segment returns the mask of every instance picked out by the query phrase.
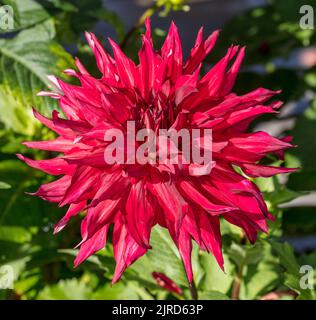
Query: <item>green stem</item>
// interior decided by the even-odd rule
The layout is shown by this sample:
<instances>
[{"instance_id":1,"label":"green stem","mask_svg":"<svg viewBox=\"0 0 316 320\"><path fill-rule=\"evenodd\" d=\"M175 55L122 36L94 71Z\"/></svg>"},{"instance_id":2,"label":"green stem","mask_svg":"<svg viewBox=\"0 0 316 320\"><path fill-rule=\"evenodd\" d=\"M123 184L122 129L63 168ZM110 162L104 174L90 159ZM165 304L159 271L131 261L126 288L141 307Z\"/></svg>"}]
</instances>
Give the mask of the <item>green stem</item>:
<instances>
[{"instance_id":1,"label":"green stem","mask_svg":"<svg viewBox=\"0 0 316 320\"><path fill-rule=\"evenodd\" d=\"M240 292L240 288L242 279L243 269L243 265L239 267L238 273L237 273L233 283L232 290L231 298L234 300L239 300Z\"/></svg>"},{"instance_id":2,"label":"green stem","mask_svg":"<svg viewBox=\"0 0 316 320\"><path fill-rule=\"evenodd\" d=\"M198 292L194 281L193 279L191 284L189 284L189 287L192 300L198 300Z\"/></svg>"},{"instance_id":3,"label":"green stem","mask_svg":"<svg viewBox=\"0 0 316 320\"><path fill-rule=\"evenodd\" d=\"M242 263L239 268L235 277L232 287L232 291L231 298L235 300L239 300L240 294L240 289L241 283L243 276L244 264ZM242 237L241 235L240 244L244 246L247 240L246 235L243 231Z\"/></svg>"}]
</instances>

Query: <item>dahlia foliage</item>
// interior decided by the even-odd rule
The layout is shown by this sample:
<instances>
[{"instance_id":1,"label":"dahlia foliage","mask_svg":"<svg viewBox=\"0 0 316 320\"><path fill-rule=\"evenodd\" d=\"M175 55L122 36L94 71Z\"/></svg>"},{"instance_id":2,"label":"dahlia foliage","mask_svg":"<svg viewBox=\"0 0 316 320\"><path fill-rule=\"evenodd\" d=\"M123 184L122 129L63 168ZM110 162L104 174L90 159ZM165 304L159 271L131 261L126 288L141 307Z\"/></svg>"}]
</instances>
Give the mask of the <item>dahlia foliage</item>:
<instances>
[{"instance_id":1,"label":"dahlia foliage","mask_svg":"<svg viewBox=\"0 0 316 320\"><path fill-rule=\"evenodd\" d=\"M53 159L37 161L17 155L30 166L50 174L62 177L53 182L43 185L33 194L47 201L59 203L60 207L69 205L68 211L55 227L55 234L63 229L71 218L82 212L86 213L81 225L82 240L79 245L80 249L75 261L75 267L106 245L110 226L113 225L112 239L116 266L113 283L119 280L126 268L150 249L150 236L152 228L157 224L167 229L178 249L184 264L189 282L193 279L191 261L192 239L204 250L211 252L223 270L223 261L221 242L220 218L243 229L250 242L255 243L259 231L268 232L267 220L273 220L258 188L248 177L268 177L293 170L263 165L258 162L271 153L282 159L284 149L291 147L290 138L277 139L264 132L247 133L249 124L260 115L277 113L282 102L267 102L278 92L260 88L241 96L235 95L232 91L246 49L231 45L224 57L204 75L200 76L202 62L213 48L220 32L216 31L207 38L203 40L203 28L199 31L195 44L188 59L184 61L177 27L173 22L161 50L156 51L153 46L150 24L147 20L137 65L123 54L119 46L110 39L113 56L106 52L94 35L86 33L87 40L94 53L98 67L102 74L100 79L93 78L80 62L76 59L77 70L65 70L66 74L78 78L81 85L75 86L51 76L50 80L57 88L55 92L41 92L40 95L46 95L58 100L65 117L60 117L56 110L50 120L34 110L35 117L45 125L58 134L56 140L25 142L26 147L57 152L64 154ZM104 159L104 151L109 142L104 141L105 131L116 128L125 132L127 120L134 120L137 129L149 128L156 132L160 129L204 128L212 129L212 169L209 174L197 173L192 168L193 164L159 164L121 163L107 164Z\"/></svg>"}]
</instances>

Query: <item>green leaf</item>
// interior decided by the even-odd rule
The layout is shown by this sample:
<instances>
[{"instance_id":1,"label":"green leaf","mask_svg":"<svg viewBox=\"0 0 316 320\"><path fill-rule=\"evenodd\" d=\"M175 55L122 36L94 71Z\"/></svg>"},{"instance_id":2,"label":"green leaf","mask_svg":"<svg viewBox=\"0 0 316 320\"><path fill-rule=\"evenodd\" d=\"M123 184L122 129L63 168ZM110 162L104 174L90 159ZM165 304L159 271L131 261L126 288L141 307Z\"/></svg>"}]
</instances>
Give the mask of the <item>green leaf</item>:
<instances>
[{"instance_id":1,"label":"green leaf","mask_svg":"<svg viewBox=\"0 0 316 320\"><path fill-rule=\"evenodd\" d=\"M234 243L233 242L231 246L227 251L229 256L239 268L250 264L256 264L261 259L263 254L262 249L262 244L258 243L255 244L257 245L242 245L244 246Z\"/></svg>"},{"instance_id":2,"label":"green leaf","mask_svg":"<svg viewBox=\"0 0 316 320\"><path fill-rule=\"evenodd\" d=\"M8 32L17 31L31 27L46 20L50 18L48 13L38 2L31 0L0 0L0 5L8 5L12 7L14 12L14 30L2 30L0 27L0 33Z\"/></svg>"},{"instance_id":3,"label":"green leaf","mask_svg":"<svg viewBox=\"0 0 316 320\"><path fill-rule=\"evenodd\" d=\"M303 289L301 288L299 278L296 276L295 275L286 273L285 276L285 282L284 284L292 290L298 293L298 299L301 300L315 300L316 298L316 292L313 290L307 289Z\"/></svg>"},{"instance_id":4,"label":"green leaf","mask_svg":"<svg viewBox=\"0 0 316 320\"><path fill-rule=\"evenodd\" d=\"M299 259L299 263L302 265L311 265L315 270L316 268L316 251L314 251L314 252L300 256ZM315 276L316 278L316 274L315 272Z\"/></svg>"},{"instance_id":5,"label":"green leaf","mask_svg":"<svg viewBox=\"0 0 316 320\"><path fill-rule=\"evenodd\" d=\"M247 276L251 275L250 279L244 278L241 286L241 290L240 295L242 299L255 299L261 296L265 293L267 293L274 289L279 282L280 276L276 269L271 266L263 264L262 263L258 269L254 266L249 267L247 272Z\"/></svg>"},{"instance_id":6,"label":"green leaf","mask_svg":"<svg viewBox=\"0 0 316 320\"><path fill-rule=\"evenodd\" d=\"M291 190L285 187L283 187L275 191L270 193L264 198L269 201L274 205L278 205L280 204L289 202L295 199L300 196L307 194L306 192L299 192Z\"/></svg>"},{"instance_id":7,"label":"green leaf","mask_svg":"<svg viewBox=\"0 0 316 320\"><path fill-rule=\"evenodd\" d=\"M91 289L84 282L74 278L69 280L61 280L55 285L45 287L39 294L37 300L89 300L91 293Z\"/></svg>"},{"instance_id":8,"label":"green leaf","mask_svg":"<svg viewBox=\"0 0 316 320\"><path fill-rule=\"evenodd\" d=\"M290 273L295 275L299 273L299 265L297 262L293 249L290 244L286 243L283 243L271 242L273 248L277 254L280 260L281 265Z\"/></svg>"},{"instance_id":9,"label":"green leaf","mask_svg":"<svg viewBox=\"0 0 316 320\"><path fill-rule=\"evenodd\" d=\"M9 189L12 187L10 185L4 182L0 181L0 189Z\"/></svg>"},{"instance_id":10,"label":"green leaf","mask_svg":"<svg viewBox=\"0 0 316 320\"><path fill-rule=\"evenodd\" d=\"M43 174L27 166L19 160L8 160L0 162L0 180L5 180L13 187L10 189L0 191L0 226L21 227L25 228L32 227L36 227L43 228L53 222L63 215L64 211L65 210L57 209L56 205L44 202L44 201L36 197L24 194L27 192L32 192L38 189L39 185L45 181Z\"/></svg>"},{"instance_id":11,"label":"green leaf","mask_svg":"<svg viewBox=\"0 0 316 320\"><path fill-rule=\"evenodd\" d=\"M55 36L54 24L52 20L47 20L46 22L35 27L21 32L14 39L0 39L0 120L4 123L6 127L23 134L33 135L36 129L34 118L30 106L34 106L46 115L50 113L53 108L56 108L56 104L52 99L44 98L36 98L36 93L47 88L48 82L47 75L52 74L59 74L62 70L72 66L72 60L69 54L65 52L63 48L51 39Z\"/></svg>"},{"instance_id":12,"label":"green leaf","mask_svg":"<svg viewBox=\"0 0 316 320\"><path fill-rule=\"evenodd\" d=\"M220 292L223 294L228 294L234 279L234 276L233 276L235 269L234 265L231 263L227 255L224 253L224 260L225 272L222 271L212 254L204 252L201 252L199 257L200 263L203 269L205 274L198 287L199 291L206 292L210 291L213 292L215 291Z\"/></svg>"},{"instance_id":13,"label":"green leaf","mask_svg":"<svg viewBox=\"0 0 316 320\"><path fill-rule=\"evenodd\" d=\"M278 259L273 255L271 245L266 241L261 241L259 246L261 251L260 259L257 263L248 265L243 269L241 285L240 290L240 299L257 299L266 294L272 291L273 289L282 284L281 277L282 273L282 269L279 265Z\"/></svg>"},{"instance_id":14,"label":"green leaf","mask_svg":"<svg viewBox=\"0 0 316 320\"><path fill-rule=\"evenodd\" d=\"M65 12L75 12L77 13L78 11L75 5L71 4L71 3L60 0L44 0L44 3L47 2L51 3L54 7L61 10Z\"/></svg>"},{"instance_id":15,"label":"green leaf","mask_svg":"<svg viewBox=\"0 0 316 320\"><path fill-rule=\"evenodd\" d=\"M107 272L110 270L113 272L115 268L115 262L112 253L110 257L104 254L103 255L104 250L102 250L88 258L85 263L87 264L88 262L94 265L101 270ZM69 255L73 257L73 260L77 255L79 251L80 250L70 249L62 249L57 251L59 252L57 253L62 254Z\"/></svg>"},{"instance_id":16,"label":"green leaf","mask_svg":"<svg viewBox=\"0 0 316 320\"><path fill-rule=\"evenodd\" d=\"M132 265L128 270L128 279L134 279L141 282L145 285L156 288L159 288L152 276L152 272L161 272L170 278L178 285L187 287L188 285L182 262L179 255L178 250L174 244L167 230L161 227L157 226L152 230L151 238L151 242L152 249L147 252L146 255L141 258Z\"/></svg>"},{"instance_id":17,"label":"green leaf","mask_svg":"<svg viewBox=\"0 0 316 320\"><path fill-rule=\"evenodd\" d=\"M284 274L284 284L292 290L298 293L298 299L308 300L312 300L316 298L316 294L315 290L305 289L301 288L300 281L302 274L300 274L300 267L298 263L294 254L293 248L287 243L276 243L272 242L272 246L278 255L280 260L280 264L284 267L286 271Z\"/></svg>"},{"instance_id":18,"label":"green leaf","mask_svg":"<svg viewBox=\"0 0 316 320\"><path fill-rule=\"evenodd\" d=\"M16 243L20 243L22 244L31 240L31 235L25 228L21 227L4 226L0 226L0 241L8 241Z\"/></svg>"},{"instance_id":19,"label":"green leaf","mask_svg":"<svg viewBox=\"0 0 316 320\"><path fill-rule=\"evenodd\" d=\"M229 297L222 293L217 291L201 291L203 292L199 292L199 299L202 300L229 300Z\"/></svg>"},{"instance_id":20,"label":"green leaf","mask_svg":"<svg viewBox=\"0 0 316 320\"><path fill-rule=\"evenodd\" d=\"M103 11L102 0L71 0L67 1L67 9L66 6L66 2L62 0L52 0L54 1L43 0L43 4L55 17L58 23L56 24L58 37L59 41L63 43L78 45L78 43L82 41L82 33L85 31L92 30L94 26L98 21L97 15L99 11ZM52 9L53 4L53 11Z\"/></svg>"},{"instance_id":21,"label":"green leaf","mask_svg":"<svg viewBox=\"0 0 316 320\"><path fill-rule=\"evenodd\" d=\"M151 266L150 270L146 272L151 271L162 272L179 285L187 286L187 280L181 259L180 258L178 250L173 242L169 233L166 229L157 226L153 229L151 237L151 244L153 248L147 252L147 256Z\"/></svg>"},{"instance_id":22,"label":"green leaf","mask_svg":"<svg viewBox=\"0 0 316 320\"><path fill-rule=\"evenodd\" d=\"M47 286L40 292L37 298L39 300L125 300L152 299L152 297L141 287L134 281L126 283L122 281L112 286L110 283L104 285L95 290L93 290L91 283L89 283L90 276L88 274L80 279L74 278L73 279L61 280L56 285Z\"/></svg>"},{"instance_id":23,"label":"green leaf","mask_svg":"<svg viewBox=\"0 0 316 320\"><path fill-rule=\"evenodd\" d=\"M111 284L107 284L96 291L91 297L91 299L100 300L138 300L140 299L151 300L152 296L147 293L145 289L140 286L137 282L131 281L125 283L121 281L112 286Z\"/></svg>"}]
</instances>

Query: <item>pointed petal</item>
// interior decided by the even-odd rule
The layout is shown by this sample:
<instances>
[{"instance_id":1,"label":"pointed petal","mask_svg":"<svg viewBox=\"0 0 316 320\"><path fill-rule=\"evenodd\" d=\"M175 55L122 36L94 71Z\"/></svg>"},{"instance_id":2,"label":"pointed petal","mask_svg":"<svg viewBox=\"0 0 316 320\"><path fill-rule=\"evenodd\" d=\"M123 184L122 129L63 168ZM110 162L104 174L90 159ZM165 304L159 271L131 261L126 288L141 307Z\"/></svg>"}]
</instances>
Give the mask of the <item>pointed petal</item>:
<instances>
[{"instance_id":1,"label":"pointed petal","mask_svg":"<svg viewBox=\"0 0 316 320\"><path fill-rule=\"evenodd\" d=\"M107 225L102 228L96 233L95 233L93 237L81 244L79 252L74 262L74 267L76 267L91 256L91 255L100 250L105 246L109 225Z\"/></svg>"},{"instance_id":2,"label":"pointed petal","mask_svg":"<svg viewBox=\"0 0 316 320\"><path fill-rule=\"evenodd\" d=\"M55 181L45 184L41 185L39 189L34 193L29 193L32 195L38 196L43 199L52 202L60 202L64 195L71 182L71 176L63 176L63 177Z\"/></svg>"},{"instance_id":3,"label":"pointed petal","mask_svg":"<svg viewBox=\"0 0 316 320\"><path fill-rule=\"evenodd\" d=\"M152 43L150 41L147 37L143 37L143 44L141 49L139 52L139 62L140 60L139 69L139 82L138 87L139 87L143 97L147 101L149 97L150 92L154 86L156 79L157 60Z\"/></svg>"},{"instance_id":4,"label":"pointed petal","mask_svg":"<svg viewBox=\"0 0 316 320\"><path fill-rule=\"evenodd\" d=\"M16 154L18 158L23 161L31 167L35 168L52 175L60 175L62 174L71 175L76 167L69 165L66 161L61 158L56 158L48 160L34 160L27 158L20 154Z\"/></svg>"},{"instance_id":5,"label":"pointed petal","mask_svg":"<svg viewBox=\"0 0 316 320\"><path fill-rule=\"evenodd\" d=\"M194 48L191 51L190 57L188 59L184 67L184 73L186 74L190 74L194 71L210 52L213 48L214 47L220 32L219 30L214 31L204 42L203 39L203 31L202 27L199 31Z\"/></svg>"},{"instance_id":6,"label":"pointed petal","mask_svg":"<svg viewBox=\"0 0 316 320\"><path fill-rule=\"evenodd\" d=\"M153 226L155 215L154 209L152 205L153 203L152 195L148 193L147 189L143 182L139 181L138 183L134 184L131 188L126 204L126 211L127 215L126 218L127 222L126 225L130 233L133 237L137 243L145 248L150 248L149 241L151 229Z\"/></svg>"},{"instance_id":7,"label":"pointed petal","mask_svg":"<svg viewBox=\"0 0 316 320\"><path fill-rule=\"evenodd\" d=\"M188 210L188 205L179 192L173 183L165 182L158 182L156 183L147 183L148 187L151 193L157 198L158 202L165 212L167 217L166 221L169 226L169 230L172 230L175 236L179 235L179 233L183 219Z\"/></svg>"},{"instance_id":8,"label":"pointed petal","mask_svg":"<svg viewBox=\"0 0 316 320\"><path fill-rule=\"evenodd\" d=\"M182 49L182 45L178 30L174 22L172 22L167 36L161 50L161 55L163 59L167 61L167 78L170 78L174 82L182 73L182 62L183 56Z\"/></svg>"},{"instance_id":9,"label":"pointed petal","mask_svg":"<svg viewBox=\"0 0 316 320\"><path fill-rule=\"evenodd\" d=\"M114 200L107 200L100 202L97 206L89 208L86 216L84 220L86 221L86 237L91 237L101 228L105 225L112 223L113 219L121 201L121 199Z\"/></svg>"},{"instance_id":10,"label":"pointed petal","mask_svg":"<svg viewBox=\"0 0 316 320\"><path fill-rule=\"evenodd\" d=\"M42 141L35 141L23 142L23 145L27 146L29 148L43 150L50 151L63 152L67 152L76 147L83 149L87 148L88 147L83 144L75 144L74 140L67 139L61 138L63 137L59 137L54 140Z\"/></svg>"},{"instance_id":11,"label":"pointed petal","mask_svg":"<svg viewBox=\"0 0 316 320\"><path fill-rule=\"evenodd\" d=\"M79 167L75 172L71 179L71 183L64 195L64 196L59 205L60 207L74 202L80 202L84 200L88 200L95 192L97 188L97 183L100 178L100 171L96 169L88 167Z\"/></svg>"},{"instance_id":12,"label":"pointed petal","mask_svg":"<svg viewBox=\"0 0 316 320\"><path fill-rule=\"evenodd\" d=\"M116 221L115 226L114 224L113 239L114 257L116 262L116 266L114 275L112 281L113 284L118 281L121 277L126 268L132 264L133 262L146 253L146 249L138 245L134 239L128 232L127 226L123 224L119 221Z\"/></svg>"},{"instance_id":13,"label":"pointed petal","mask_svg":"<svg viewBox=\"0 0 316 320\"><path fill-rule=\"evenodd\" d=\"M297 171L297 168L291 168L277 167L260 165L250 164L242 164L241 166L243 170L248 176L253 177L270 177L278 174L282 174L289 173Z\"/></svg>"},{"instance_id":14,"label":"pointed petal","mask_svg":"<svg viewBox=\"0 0 316 320\"><path fill-rule=\"evenodd\" d=\"M58 134L62 136L69 137L74 137L74 135L71 130L67 128L63 128L57 127L56 126L53 122L53 121L45 117L38 112L33 108L33 113L35 118L37 119L43 124L49 128L54 131Z\"/></svg>"},{"instance_id":15,"label":"pointed petal","mask_svg":"<svg viewBox=\"0 0 316 320\"><path fill-rule=\"evenodd\" d=\"M180 295L182 294L182 290L181 288L177 286L178 285L165 275L159 272L153 272L152 275L153 277L156 281L159 286L163 288L172 293L175 293Z\"/></svg>"},{"instance_id":16,"label":"pointed petal","mask_svg":"<svg viewBox=\"0 0 316 320\"><path fill-rule=\"evenodd\" d=\"M103 47L97 39L94 34L85 32L85 34L88 42L96 58L96 61L99 69L102 73L104 78L111 77L113 78L115 73L115 68L113 60L109 55L104 49Z\"/></svg>"},{"instance_id":17,"label":"pointed petal","mask_svg":"<svg viewBox=\"0 0 316 320\"><path fill-rule=\"evenodd\" d=\"M60 232L67 224L72 217L75 216L82 211L83 211L86 205L86 201L84 201L77 204L71 204L64 217L55 225L54 230L54 234L56 234Z\"/></svg>"},{"instance_id":18,"label":"pointed petal","mask_svg":"<svg viewBox=\"0 0 316 320\"><path fill-rule=\"evenodd\" d=\"M228 72L226 76L226 80L223 89L223 94L225 95L229 93L232 89L235 83L240 67L245 55L245 47L242 47L237 56L235 61L232 66Z\"/></svg>"},{"instance_id":19,"label":"pointed petal","mask_svg":"<svg viewBox=\"0 0 316 320\"><path fill-rule=\"evenodd\" d=\"M109 39L110 44L113 50L115 59L116 69L120 79L126 86L134 87L135 83L136 71L136 67L134 63L131 59L127 58L126 56L117 44L111 39Z\"/></svg>"},{"instance_id":20,"label":"pointed petal","mask_svg":"<svg viewBox=\"0 0 316 320\"><path fill-rule=\"evenodd\" d=\"M236 207L232 207L219 205L213 203L204 196L193 184L185 180L181 180L179 183L179 187L181 188L181 193L185 195L185 198L189 201L193 202L212 215L217 215L230 211L238 209Z\"/></svg>"}]
</instances>

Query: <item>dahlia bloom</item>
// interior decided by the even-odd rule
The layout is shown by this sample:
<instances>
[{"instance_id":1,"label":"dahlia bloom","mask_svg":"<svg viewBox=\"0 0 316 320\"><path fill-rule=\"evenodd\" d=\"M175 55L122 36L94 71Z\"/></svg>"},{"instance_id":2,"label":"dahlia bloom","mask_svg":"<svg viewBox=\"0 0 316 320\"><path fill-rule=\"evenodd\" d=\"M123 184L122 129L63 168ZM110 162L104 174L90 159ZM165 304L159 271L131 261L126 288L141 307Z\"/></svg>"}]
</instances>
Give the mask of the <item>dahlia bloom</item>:
<instances>
[{"instance_id":1,"label":"dahlia bloom","mask_svg":"<svg viewBox=\"0 0 316 320\"><path fill-rule=\"evenodd\" d=\"M158 272L153 272L152 275L153 277L156 281L159 286L163 288L172 293L175 293L181 295L182 293L182 289L173 281L168 277L162 273Z\"/></svg>"},{"instance_id":2,"label":"dahlia bloom","mask_svg":"<svg viewBox=\"0 0 316 320\"><path fill-rule=\"evenodd\" d=\"M42 185L34 195L70 208L55 228L55 233L61 231L73 216L85 211L81 226L82 240L79 244L80 249L74 263L76 267L94 253L105 246L110 226L113 225L112 239L116 266L113 283L120 279L125 269L150 249L150 236L152 228L156 225L167 228L182 257L189 282L193 279L191 260L192 240L202 249L212 253L223 270L223 259L221 245L220 218L243 229L250 242L255 243L259 231L268 232L267 220L273 220L259 190L249 177L268 177L294 170L260 164L260 160L271 153L282 159L284 150L291 147L290 138L277 139L264 132L247 133L250 122L262 114L276 114L282 102L268 102L278 92L260 88L241 96L234 94L232 90L246 50L237 46L231 46L224 57L204 75L200 76L201 63L214 47L219 31L214 32L204 40L202 27L189 57L184 61L178 29L173 22L162 48L158 51L154 50L150 24L147 20L137 64L123 54L119 46L109 38L113 56L106 52L94 35L87 32L86 38L96 58L96 62L102 74L100 80L92 77L77 58L76 65L78 70L65 70L66 74L78 78L81 85L72 85L50 75L50 79L57 88L54 92L43 92L39 93L58 100L64 117L60 117L56 110L50 120L34 110L34 116L58 135L55 140L25 142L26 147L57 152L63 154L53 159L37 161L18 155L28 165L52 175L61 176L56 181ZM212 171L207 174L198 174L191 170L190 165L170 164L118 164L108 165L104 160L104 151L107 144L104 140L104 132L114 128L126 130L126 120L134 120L138 128L168 128L182 129L211 128L213 133L212 152ZM243 173L237 172L236 167L240 168Z\"/></svg>"}]
</instances>

